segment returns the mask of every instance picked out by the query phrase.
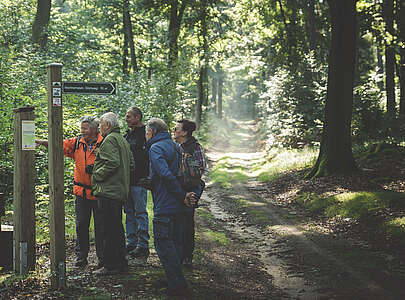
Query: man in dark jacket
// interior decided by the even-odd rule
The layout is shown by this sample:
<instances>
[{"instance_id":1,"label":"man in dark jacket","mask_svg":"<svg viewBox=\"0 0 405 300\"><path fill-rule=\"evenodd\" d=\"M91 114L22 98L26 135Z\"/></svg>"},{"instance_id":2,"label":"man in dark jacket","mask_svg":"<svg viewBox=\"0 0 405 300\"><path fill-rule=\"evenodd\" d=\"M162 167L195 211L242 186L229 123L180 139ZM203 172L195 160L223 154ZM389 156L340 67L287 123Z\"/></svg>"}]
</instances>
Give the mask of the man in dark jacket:
<instances>
[{"instance_id":1,"label":"man in dark jacket","mask_svg":"<svg viewBox=\"0 0 405 300\"><path fill-rule=\"evenodd\" d=\"M195 201L195 193L184 191L176 177L178 172L180 153L177 151L168 131L168 128L162 119L153 118L147 123L146 132L146 146L149 150L150 166L150 177L152 180L152 193L154 205L154 215L153 224L155 249L164 268L168 282L168 294L175 296L186 296L189 292L181 267L181 262L183 247L184 221L184 216L186 212L190 212Z\"/></svg>"},{"instance_id":2,"label":"man in dark jacket","mask_svg":"<svg viewBox=\"0 0 405 300\"><path fill-rule=\"evenodd\" d=\"M145 136L145 126L142 122L142 111L138 108L134 106L129 108L126 114L126 119L129 129L124 136L129 144L135 163L135 168L131 175L130 192L128 200L124 205L124 210L126 214L126 222L127 252L133 257L136 264L145 264L149 255L149 238L148 227L149 223L147 209L147 190L143 187L138 185L139 179L148 177L149 163L147 152L144 147L146 141Z\"/></svg>"},{"instance_id":3,"label":"man in dark jacket","mask_svg":"<svg viewBox=\"0 0 405 300\"><path fill-rule=\"evenodd\" d=\"M129 145L120 133L119 123L115 114L110 112L100 117L100 131L104 138L96 156L92 175L93 193L98 199L104 226L104 242L103 246L104 262L104 267L94 272L98 275L105 275L114 274L128 269L128 263L125 257L126 255L124 230L122 224L122 204L128 200L130 181L130 173L134 166L132 154L130 150Z\"/></svg>"}]
</instances>

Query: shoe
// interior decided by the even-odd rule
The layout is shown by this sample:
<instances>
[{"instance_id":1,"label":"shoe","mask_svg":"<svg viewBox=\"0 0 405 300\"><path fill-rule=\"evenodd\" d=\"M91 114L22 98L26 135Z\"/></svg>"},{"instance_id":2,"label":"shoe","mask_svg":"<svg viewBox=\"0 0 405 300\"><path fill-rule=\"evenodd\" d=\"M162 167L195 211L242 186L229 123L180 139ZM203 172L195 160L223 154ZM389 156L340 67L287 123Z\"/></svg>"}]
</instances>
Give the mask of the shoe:
<instances>
[{"instance_id":1,"label":"shoe","mask_svg":"<svg viewBox=\"0 0 405 300\"><path fill-rule=\"evenodd\" d=\"M103 276L114 275L119 273L119 270L117 269L108 269L104 267L101 268L93 272L96 276Z\"/></svg>"},{"instance_id":2,"label":"shoe","mask_svg":"<svg viewBox=\"0 0 405 300\"><path fill-rule=\"evenodd\" d=\"M136 258L133 258L129 260L129 264L132 266L146 266L147 264L147 257L140 257Z\"/></svg>"},{"instance_id":3,"label":"shoe","mask_svg":"<svg viewBox=\"0 0 405 300\"><path fill-rule=\"evenodd\" d=\"M132 258L145 258L147 259L150 253L148 248L135 247L137 248L129 253Z\"/></svg>"},{"instance_id":4,"label":"shoe","mask_svg":"<svg viewBox=\"0 0 405 300\"><path fill-rule=\"evenodd\" d=\"M75 266L80 268L84 268L87 264L87 262L88 264L87 259L78 258L75 263Z\"/></svg>"},{"instance_id":5,"label":"shoe","mask_svg":"<svg viewBox=\"0 0 405 300\"><path fill-rule=\"evenodd\" d=\"M128 254L137 248L136 247L135 245L134 245L127 245L126 248Z\"/></svg>"},{"instance_id":6,"label":"shoe","mask_svg":"<svg viewBox=\"0 0 405 300\"><path fill-rule=\"evenodd\" d=\"M188 258L184 258L183 262L183 266L190 268L191 268L193 267L192 258L186 257Z\"/></svg>"},{"instance_id":7,"label":"shoe","mask_svg":"<svg viewBox=\"0 0 405 300\"><path fill-rule=\"evenodd\" d=\"M104 261L102 259L98 259L97 269L98 267L98 269L104 267Z\"/></svg>"}]
</instances>

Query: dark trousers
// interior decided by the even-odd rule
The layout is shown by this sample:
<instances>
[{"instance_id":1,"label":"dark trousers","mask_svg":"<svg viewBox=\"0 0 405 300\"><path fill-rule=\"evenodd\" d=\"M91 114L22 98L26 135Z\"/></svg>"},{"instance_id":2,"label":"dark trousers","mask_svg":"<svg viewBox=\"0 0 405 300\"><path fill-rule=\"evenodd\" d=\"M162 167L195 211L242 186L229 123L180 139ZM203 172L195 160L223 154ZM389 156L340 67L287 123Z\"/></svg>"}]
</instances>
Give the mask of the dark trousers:
<instances>
[{"instance_id":1,"label":"dark trousers","mask_svg":"<svg viewBox=\"0 0 405 300\"><path fill-rule=\"evenodd\" d=\"M103 225L101 217L101 212L98 207L98 203L97 200L92 200L84 199L76 195L75 203L76 223L76 233L77 237L76 242L75 252L78 259L87 259L89 248L89 230L91 215L93 212L94 224L94 230L96 246L96 253L99 260L103 259L102 245L103 237Z\"/></svg>"},{"instance_id":2,"label":"dark trousers","mask_svg":"<svg viewBox=\"0 0 405 300\"><path fill-rule=\"evenodd\" d=\"M104 225L104 241L103 245L104 263L104 267L110 270L113 269L120 269L126 267L128 263L125 257L126 253L124 231L122 221L122 203L116 200L104 198L99 198L99 206L102 212L102 221Z\"/></svg>"},{"instance_id":3,"label":"dark trousers","mask_svg":"<svg viewBox=\"0 0 405 300\"><path fill-rule=\"evenodd\" d=\"M175 215L162 215L154 216L153 222L154 238L154 242L156 251L165 271L168 283L168 289L179 289L187 287L187 284L182 271L181 261L183 249L184 229L184 214L177 214Z\"/></svg>"},{"instance_id":4,"label":"dark trousers","mask_svg":"<svg viewBox=\"0 0 405 300\"><path fill-rule=\"evenodd\" d=\"M194 214L195 210L193 208L192 212L185 213L184 218L184 241L183 254L182 261L186 258L192 259L195 246L195 227Z\"/></svg>"}]
</instances>

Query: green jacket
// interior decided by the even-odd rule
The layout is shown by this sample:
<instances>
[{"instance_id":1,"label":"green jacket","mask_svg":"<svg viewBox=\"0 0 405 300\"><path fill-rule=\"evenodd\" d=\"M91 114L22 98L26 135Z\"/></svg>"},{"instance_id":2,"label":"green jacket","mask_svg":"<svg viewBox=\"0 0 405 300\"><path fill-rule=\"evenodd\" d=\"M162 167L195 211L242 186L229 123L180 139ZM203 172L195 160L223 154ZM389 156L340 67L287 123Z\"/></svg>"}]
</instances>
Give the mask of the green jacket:
<instances>
[{"instance_id":1,"label":"green jacket","mask_svg":"<svg viewBox=\"0 0 405 300\"><path fill-rule=\"evenodd\" d=\"M119 127L115 127L108 132L98 150L95 161L92 176L92 183L93 193L96 197L100 197L117 200L124 202L127 201L130 185L130 173L134 167L134 160L128 142L121 136Z\"/></svg>"}]
</instances>

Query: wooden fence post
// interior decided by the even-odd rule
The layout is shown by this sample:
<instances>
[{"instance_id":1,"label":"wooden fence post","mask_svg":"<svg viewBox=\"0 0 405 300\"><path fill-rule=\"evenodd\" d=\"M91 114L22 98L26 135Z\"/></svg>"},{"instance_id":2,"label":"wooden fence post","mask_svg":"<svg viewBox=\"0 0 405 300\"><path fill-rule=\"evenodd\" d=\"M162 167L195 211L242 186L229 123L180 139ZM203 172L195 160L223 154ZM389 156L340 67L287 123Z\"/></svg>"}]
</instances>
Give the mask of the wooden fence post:
<instances>
[{"instance_id":1,"label":"wooden fence post","mask_svg":"<svg viewBox=\"0 0 405 300\"><path fill-rule=\"evenodd\" d=\"M62 64L56 63L52 63L47 66L48 113L48 127L49 175L50 207L50 241L51 263L51 287L54 289L64 288L66 284L65 224L64 199L64 162L63 151L62 100Z\"/></svg>"},{"instance_id":2,"label":"wooden fence post","mask_svg":"<svg viewBox=\"0 0 405 300\"><path fill-rule=\"evenodd\" d=\"M14 263L14 272L21 274L25 274L29 271L35 269L35 192L34 185L35 181L34 152L35 147L34 144L35 131L34 118L34 107L26 107L13 110L15 114L14 121L14 237L13 241Z\"/></svg>"}]
</instances>

